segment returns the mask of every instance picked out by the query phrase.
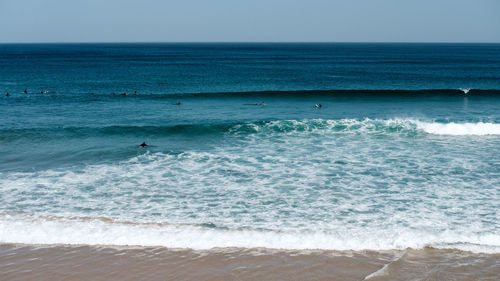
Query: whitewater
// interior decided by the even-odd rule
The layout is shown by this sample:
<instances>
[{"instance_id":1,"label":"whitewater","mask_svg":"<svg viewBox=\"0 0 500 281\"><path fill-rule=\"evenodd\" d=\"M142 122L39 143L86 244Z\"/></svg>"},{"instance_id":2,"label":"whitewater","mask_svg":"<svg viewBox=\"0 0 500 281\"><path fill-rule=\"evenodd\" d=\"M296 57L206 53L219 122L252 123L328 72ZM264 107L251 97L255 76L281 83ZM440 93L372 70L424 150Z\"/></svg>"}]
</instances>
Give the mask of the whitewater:
<instances>
[{"instance_id":1,"label":"whitewater","mask_svg":"<svg viewBox=\"0 0 500 281\"><path fill-rule=\"evenodd\" d=\"M500 228L498 224L499 150L500 124L493 122L449 122L403 118L380 119L362 118L343 119L299 119L264 121L209 126L205 124L189 126L189 130L161 127L159 136L167 138L173 136L195 137L189 131L196 131L196 137L218 138L217 146L206 150L164 151L145 150L128 159L91 164L82 164L31 171L0 171L2 194L0 200L0 243L162 246L172 248L209 249L222 247L290 249L365 250L421 249L427 247L453 249L485 253L500 253ZM119 129L104 131L105 136L117 134ZM128 130L143 130L139 126ZM101 127L94 132L104 132ZM80 134L72 128L72 134Z\"/></svg>"}]
</instances>

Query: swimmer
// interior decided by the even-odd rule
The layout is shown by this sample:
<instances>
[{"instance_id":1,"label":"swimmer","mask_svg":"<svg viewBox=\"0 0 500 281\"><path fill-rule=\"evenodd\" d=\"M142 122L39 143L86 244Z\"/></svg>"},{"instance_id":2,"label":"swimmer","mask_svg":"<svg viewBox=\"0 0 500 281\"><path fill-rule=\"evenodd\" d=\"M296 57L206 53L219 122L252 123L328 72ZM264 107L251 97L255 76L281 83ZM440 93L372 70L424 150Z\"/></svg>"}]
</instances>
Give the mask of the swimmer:
<instances>
[{"instance_id":1,"label":"swimmer","mask_svg":"<svg viewBox=\"0 0 500 281\"><path fill-rule=\"evenodd\" d=\"M322 104L315 104L315 108L322 108Z\"/></svg>"},{"instance_id":2,"label":"swimmer","mask_svg":"<svg viewBox=\"0 0 500 281\"><path fill-rule=\"evenodd\" d=\"M26 88L24 91L25 94L28 94L28 92Z\"/></svg>"},{"instance_id":3,"label":"swimmer","mask_svg":"<svg viewBox=\"0 0 500 281\"><path fill-rule=\"evenodd\" d=\"M265 106L267 104L265 102L261 102L260 105Z\"/></svg>"},{"instance_id":4,"label":"swimmer","mask_svg":"<svg viewBox=\"0 0 500 281\"><path fill-rule=\"evenodd\" d=\"M137 91L135 89L134 94L135 95L137 95Z\"/></svg>"},{"instance_id":5,"label":"swimmer","mask_svg":"<svg viewBox=\"0 0 500 281\"><path fill-rule=\"evenodd\" d=\"M123 93L120 95L124 96L128 96L128 93Z\"/></svg>"},{"instance_id":6,"label":"swimmer","mask_svg":"<svg viewBox=\"0 0 500 281\"><path fill-rule=\"evenodd\" d=\"M6 94L7 97L11 95L10 94L8 91Z\"/></svg>"},{"instance_id":7,"label":"swimmer","mask_svg":"<svg viewBox=\"0 0 500 281\"><path fill-rule=\"evenodd\" d=\"M182 105L182 103L180 102L178 102L174 105Z\"/></svg>"},{"instance_id":8,"label":"swimmer","mask_svg":"<svg viewBox=\"0 0 500 281\"><path fill-rule=\"evenodd\" d=\"M144 142L138 146L140 147L138 148L143 148L147 146L149 146Z\"/></svg>"}]
</instances>

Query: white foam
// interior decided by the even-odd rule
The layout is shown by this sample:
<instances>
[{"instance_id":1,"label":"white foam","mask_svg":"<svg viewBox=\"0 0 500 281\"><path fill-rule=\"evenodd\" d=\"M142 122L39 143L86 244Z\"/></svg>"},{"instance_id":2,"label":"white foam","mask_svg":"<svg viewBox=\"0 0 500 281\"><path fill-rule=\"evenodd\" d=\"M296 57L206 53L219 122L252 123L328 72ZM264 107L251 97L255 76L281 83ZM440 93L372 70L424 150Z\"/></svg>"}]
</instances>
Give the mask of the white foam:
<instances>
[{"instance_id":1,"label":"white foam","mask_svg":"<svg viewBox=\"0 0 500 281\"><path fill-rule=\"evenodd\" d=\"M471 89L469 88L460 88L461 91L465 93L463 94L468 94Z\"/></svg>"},{"instance_id":2,"label":"white foam","mask_svg":"<svg viewBox=\"0 0 500 281\"><path fill-rule=\"evenodd\" d=\"M500 233L483 236L465 235L456 235L452 237L449 232L445 235L423 235L417 232L406 232L387 230L369 230L338 233L264 231L252 230L224 230L188 225L113 222L109 220L95 219L26 217L2 215L0 219L0 243L46 244L93 245L132 246L162 246L170 248L187 248L201 250L216 248L236 247L241 248L257 248L261 247L275 249L300 250L310 249L333 250L384 250L412 248L416 249L446 243L447 247L439 247L486 253L500 253Z\"/></svg>"},{"instance_id":3,"label":"white foam","mask_svg":"<svg viewBox=\"0 0 500 281\"><path fill-rule=\"evenodd\" d=\"M479 136L490 135L500 135L500 124L494 123L486 123L482 122L472 123L456 123L452 122L450 123L424 122L418 121L414 121L417 125L418 128L430 134L443 135L452 135L456 136L475 135Z\"/></svg>"}]
</instances>

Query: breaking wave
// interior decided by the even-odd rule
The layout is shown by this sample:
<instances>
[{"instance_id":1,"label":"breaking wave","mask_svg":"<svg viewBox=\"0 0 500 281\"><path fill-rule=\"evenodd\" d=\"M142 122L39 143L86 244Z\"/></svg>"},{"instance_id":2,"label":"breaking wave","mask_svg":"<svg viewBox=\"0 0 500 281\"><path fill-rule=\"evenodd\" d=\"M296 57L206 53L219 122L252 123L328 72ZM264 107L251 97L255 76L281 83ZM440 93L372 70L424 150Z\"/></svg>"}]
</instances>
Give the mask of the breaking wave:
<instances>
[{"instance_id":1,"label":"breaking wave","mask_svg":"<svg viewBox=\"0 0 500 281\"><path fill-rule=\"evenodd\" d=\"M419 130L429 134L442 135L500 135L500 124L480 122L474 123L454 123L426 122L413 119L391 119L387 120L375 119L366 119L362 120L354 119L326 120L320 119L314 119L310 120L295 120L275 121L237 125L229 129L230 132L256 132L267 131L287 133L296 132L316 132L320 131L339 132L370 133L393 133L398 132L413 133L417 133Z\"/></svg>"},{"instance_id":2,"label":"breaking wave","mask_svg":"<svg viewBox=\"0 0 500 281\"><path fill-rule=\"evenodd\" d=\"M115 135L142 136L190 135L195 136L211 134L226 134L243 135L260 133L279 134L308 133L405 133L413 134L422 133L437 135L445 135L460 136L473 135L477 136L488 135L500 135L500 124L489 122L469 122L465 123L451 122L447 123L431 121L421 121L417 119L370 119L313 119L295 120L263 121L247 123L211 124L188 124L169 126L124 126L88 127L44 128L6 129L0 130L0 141L11 141L24 138L31 139L53 139L69 137L74 138L86 138L90 136L111 136Z\"/></svg>"},{"instance_id":3,"label":"breaking wave","mask_svg":"<svg viewBox=\"0 0 500 281\"><path fill-rule=\"evenodd\" d=\"M424 233L417 231L403 231L396 229L380 229L372 231L334 232L329 233L258 230L248 229L232 230L200 225L182 225L159 223L136 223L115 221L105 218L27 217L0 215L0 242L5 243L39 244L98 245L121 246L161 246L171 248L188 248L198 250L203 250L215 248L263 248L293 250L317 249L322 250L398 250L410 248L417 249L428 247L447 249L454 249L482 253L500 253L500 236L496 234L475 235L455 233L444 233L438 234Z\"/></svg>"}]
</instances>

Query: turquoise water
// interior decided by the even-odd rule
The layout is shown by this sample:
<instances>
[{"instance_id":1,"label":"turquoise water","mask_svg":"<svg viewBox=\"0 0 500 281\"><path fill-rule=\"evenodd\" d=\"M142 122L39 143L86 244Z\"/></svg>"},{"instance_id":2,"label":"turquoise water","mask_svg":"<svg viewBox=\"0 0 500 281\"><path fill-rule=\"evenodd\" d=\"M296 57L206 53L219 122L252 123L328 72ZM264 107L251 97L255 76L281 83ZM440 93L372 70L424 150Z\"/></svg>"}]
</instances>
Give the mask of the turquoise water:
<instances>
[{"instance_id":1,"label":"turquoise water","mask_svg":"<svg viewBox=\"0 0 500 281\"><path fill-rule=\"evenodd\" d=\"M0 241L31 244L148 245L201 249L216 247L261 247L291 249L378 250L433 247L496 253L500 250L499 202L500 196L500 45L434 44L114 44L16 45L0 45L0 113ZM137 148L144 141L150 145L145 148Z\"/></svg>"}]
</instances>

